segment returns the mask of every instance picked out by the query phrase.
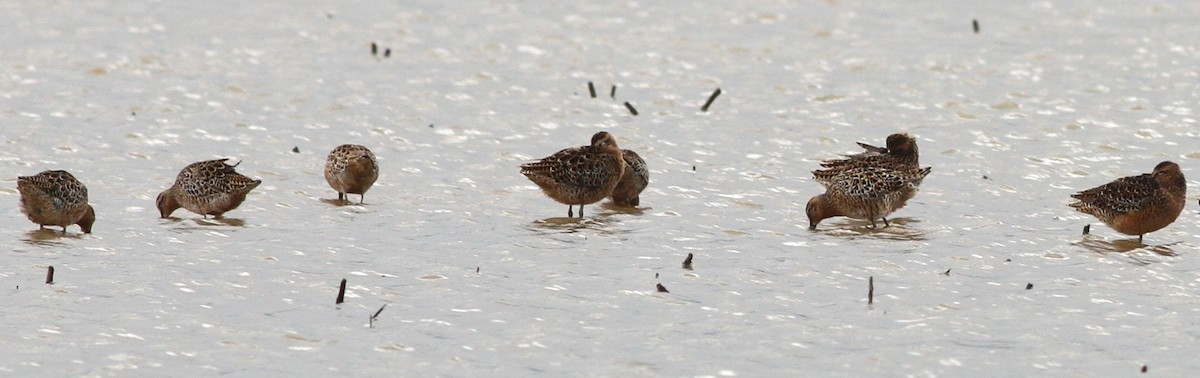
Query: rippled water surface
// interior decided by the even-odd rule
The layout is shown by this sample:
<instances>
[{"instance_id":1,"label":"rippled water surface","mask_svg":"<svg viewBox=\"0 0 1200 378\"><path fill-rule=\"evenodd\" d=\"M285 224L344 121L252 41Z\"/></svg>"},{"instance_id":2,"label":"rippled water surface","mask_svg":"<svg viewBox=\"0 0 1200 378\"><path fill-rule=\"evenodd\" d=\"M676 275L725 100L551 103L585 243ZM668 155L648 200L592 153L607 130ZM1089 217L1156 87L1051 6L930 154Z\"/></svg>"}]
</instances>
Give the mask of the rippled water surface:
<instances>
[{"instance_id":1,"label":"rippled water surface","mask_svg":"<svg viewBox=\"0 0 1200 378\"><path fill-rule=\"evenodd\" d=\"M635 2L579 4L445 2L70 2L0 3L0 99L1 238L7 247L0 270L4 326L0 372L22 375L329 375L760 376L773 375L1129 375L1142 370L1176 376L1196 371L1200 276L1195 203L1169 228L1146 235L1145 246L1066 206L1069 194L1173 160L1191 177L1200 177L1200 130L1197 125L1200 5L1191 1L1007 2ZM809 177L819 161L855 151L856 140L877 144L896 130L914 134L933 173L888 229L870 230L863 221L834 218L809 232L803 204L823 189ZM637 210L587 205L585 220L575 221L517 172L520 164L587 141L603 129L648 160L652 181ZM215 221L179 210L175 219L159 219L153 200L189 162L224 157L240 160L239 171L264 182L240 208ZM93 235L39 231L19 213L15 178L48 169L68 169L87 185L98 216ZM378 155L383 174L362 205L338 205L320 173L326 153L340 143L365 144ZM717 87L723 91L707 113L698 108ZM341 279L348 280L345 304L333 304ZM46 267L56 267L55 284L43 284ZM688 252L696 256L693 271L680 268ZM868 278L874 279L874 302L867 304Z\"/></svg>"}]
</instances>

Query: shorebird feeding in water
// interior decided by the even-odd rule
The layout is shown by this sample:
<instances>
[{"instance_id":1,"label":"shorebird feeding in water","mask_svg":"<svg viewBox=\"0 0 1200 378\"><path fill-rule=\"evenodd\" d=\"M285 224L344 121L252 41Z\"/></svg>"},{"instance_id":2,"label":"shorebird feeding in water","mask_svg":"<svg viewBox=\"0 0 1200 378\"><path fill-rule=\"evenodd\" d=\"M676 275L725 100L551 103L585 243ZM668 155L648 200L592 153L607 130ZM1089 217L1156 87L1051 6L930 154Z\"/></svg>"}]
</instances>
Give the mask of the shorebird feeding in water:
<instances>
[{"instance_id":1,"label":"shorebird feeding in water","mask_svg":"<svg viewBox=\"0 0 1200 378\"><path fill-rule=\"evenodd\" d=\"M826 192L811 198L806 206L806 213L810 221L809 229L814 230L821 220L836 216L845 216L853 218L870 220L872 229L877 227L876 219L882 219L886 228L890 225L885 217L903 207L917 192L920 182L931 172L931 168L904 171L877 167L858 167L848 169L822 183L826 186Z\"/></svg>"},{"instance_id":2,"label":"shorebird feeding in water","mask_svg":"<svg viewBox=\"0 0 1200 378\"><path fill-rule=\"evenodd\" d=\"M572 205L580 205L580 218L583 218L583 206L600 201L610 195L624 174L625 166L621 151L612 135L602 131L593 135L591 145L565 149L536 162L521 165L521 173L540 187L545 194L556 201L568 205L568 217L573 217Z\"/></svg>"},{"instance_id":3,"label":"shorebird feeding in water","mask_svg":"<svg viewBox=\"0 0 1200 378\"><path fill-rule=\"evenodd\" d=\"M625 164L625 169L621 179L611 193L610 197L615 204L623 206L635 207L640 205L640 193L648 186L649 178L649 173L644 160L635 152L631 150L623 149L621 154Z\"/></svg>"},{"instance_id":4,"label":"shorebird feeding in water","mask_svg":"<svg viewBox=\"0 0 1200 378\"><path fill-rule=\"evenodd\" d=\"M1156 166L1152 173L1120 178L1104 185L1079 192L1071 196L1076 201L1068 205L1077 210L1094 216L1116 231L1128 235L1138 235L1138 243L1142 242L1144 234L1162 229L1176 220L1184 208L1186 192L1186 181L1178 165L1169 161L1163 161Z\"/></svg>"},{"instance_id":5,"label":"shorebird feeding in water","mask_svg":"<svg viewBox=\"0 0 1200 378\"><path fill-rule=\"evenodd\" d=\"M222 214L238 207L245 199L247 194L261 183L261 180L251 179L234 171L236 166L225 163L229 159L217 159L192 163L181 170L172 186L158 195L156 202L162 218L167 218L174 211L181 207L205 217L212 215L217 218L221 218Z\"/></svg>"},{"instance_id":6,"label":"shorebird feeding in water","mask_svg":"<svg viewBox=\"0 0 1200 378\"><path fill-rule=\"evenodd\" d=\"M352 144L345 144L339 146L329 153L324 171L324 176L329 184L338 194L338 200L349 200L349 194L360 194L359 204L363 204L366 191L370 189L378 177L379 173L377 161L374 154L364 146Z\"/></svg>"},{"instance_id":7,"label":"shorebird feeding in water","mask_svg":"<svg viewBox=\"0 0 1200 378\"><path fill-rule=\"evenodd\" d=\"M65 234L67 225L78 224L84 233L90 233L95 219L94 209L89 205L87 188L66 170L47 170L32 176L19 176L17 182L20 195L21 210L29 220L37 224L42 228L49 225L62 227Z\"/></svg>"}]
</instances>

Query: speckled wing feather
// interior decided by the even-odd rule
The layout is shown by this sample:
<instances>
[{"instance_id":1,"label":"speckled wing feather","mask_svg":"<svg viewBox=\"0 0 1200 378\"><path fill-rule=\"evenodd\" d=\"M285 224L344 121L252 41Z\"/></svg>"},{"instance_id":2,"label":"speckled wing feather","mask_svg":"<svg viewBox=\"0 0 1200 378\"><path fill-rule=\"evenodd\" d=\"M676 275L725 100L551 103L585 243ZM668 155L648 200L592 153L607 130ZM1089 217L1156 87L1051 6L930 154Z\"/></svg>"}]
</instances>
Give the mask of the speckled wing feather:
<instances>
[{"instance_id":1,"label":"speckled wing feather","mask_svg":"<svg viewBox=\"0 0 1200 378\"><path fill-rule=\"evenodd\" d=\"M88 193L86 187L67 171L58 170L45 171L33 176L23 176L18 178L18 190L23 194L34 194L39 193L47 199L57 209L69 209L88 204Z\"/></svg>"},{"instance_id":2,"label":"speckled wing feather","mask_svg":"<svg viewBox=\"0 0 1200 378\"><path fill-rule=\"evenodd\" d=\"M346 170L350 163L360 159L364 159L377 169L377 162L373 153L368 149L360 145L345 144L338 147L330 153L327 159L327 165L330 173L335 175L340 174Z\"/></svg>"},{"instance_id":3,"label":"speckled wing feather","mask_svg":"<svg viewBox=\"0 0 1200 378\"><path fill-rule=\"evenodd\" d=\"M183 169L177 177L176 184L181 192L186 195L194 198L199 202L204 202L211 197L226 194L247 192L257 186L261 182L240 174L235 171L236 166L225 163L228 159L218 159L193 163Z\"/></svg>"},{"instance_id":4,"label":"speckled wing feather","mask_svg":"<svg viewBox=\"0 0 1200 378\"><path fill-rule=\"evenodd\" d=\"M1136 176L1124 177L1098 187L1082 191L1071 196L1079 201L1069 205L1083 212L1091 214L1104 213L1106 216L1129 213L1147 208L1151 203L1155 194L1159 191L1159 185L1150 173Z\"/></svg>"},{"instance_id":5,"label":"speckled wing feather","mask_svg":"<svg viewBox=\"0 0 1200 378\"><path fill-rule=\"evenodd\" d=\"M561 184L566 184L582 188L597 189L606 185L614 172L618 171L609 155L597 148L589 146L564 149L537 162L522 165L521 173L533 180L541 179L548 180Z\"/></svg>"},{"instance_id":6,"label":"speckled wing feather","mask_svg":"<svg viewBox=\"0 0 1200 378\"><path fill-rule=\"evenodd\" d=\"M870 200L882 199L897 195L914 188L921 180L931 172L931 168L927 167L921 170L909 171L902 171L877 167L859 167L846 170L834 178L828 186L833 190L849 197L855 197Z\"/></svg>"}]
</instances>

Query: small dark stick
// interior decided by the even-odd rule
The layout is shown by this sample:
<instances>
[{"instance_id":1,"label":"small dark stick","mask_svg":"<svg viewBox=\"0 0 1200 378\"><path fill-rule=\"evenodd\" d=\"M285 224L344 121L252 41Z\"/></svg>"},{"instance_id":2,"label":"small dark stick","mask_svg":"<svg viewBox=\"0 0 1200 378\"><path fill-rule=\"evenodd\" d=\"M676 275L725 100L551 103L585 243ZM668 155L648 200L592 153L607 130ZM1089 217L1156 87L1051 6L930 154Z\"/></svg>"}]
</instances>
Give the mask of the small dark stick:
<instances>
[{"instance_id":1,"label":"small dark stick","mask_svg":"<svg viewBox=\"0 0 1200 378\"><path fill-rule=\"evenodd\" d=\"M480 267L477 267L476 272L478 275L480 272Z\"/></svg>"},{"instance_id":2,"label":"small dark stick","mask_svg":"<svg viewBox=\"0 0 1200 378\"><path fill-rule=\"evenodd\" d=\"M628 102L624 102L624 106L629 110L632 115L636 116L638 115L638 111Z\"/></svg>"},{"instance_id":3,"label":"small dark stick","mask_svg":"<svg viewBox=\"0 0 1200 378\"><path fill-rule=\"evenodd\" d=\"M381 308L370 317L369 318L369 328L373 328L373 323L377 318L386 306L386 302Z\"/></svg>"},{"instance_id":4,"label":"small dark stick","mask_svg":"<svg viewBox=\"0 0 1200 378\"><path fill-rule=\"evenodd\" d=\"M710 96L703 106L701 108L702 112L707 112L710 106L714 101L721 93L721 89L717 88Z\"/></svg>"},{"instance_id":5,"label":"small dark stick","mask_svg":"<svg viewBox=\"0 0 1200 378\"><path fill-rule=\"evenodd\" d=\"M1083 228L1083 235L1087 235L1090 234L1090 223Z\"/></svg>"},{"instance_id":6,"label":"small dark stick","mask_svg":"<svg viewBox=\"0 0 1200 378\"><path fill-rule=\"evenodd\" d=\"M54 268L53 266L49 266L47 271L46 280L45 284L52 284L54 279Z\"/></svg>"},{"instance_id":7,"label":"small dark stick","mask_svg":"<svg viewBox=\"0 0 1200 378\"><path fill-rule=\"evenodd\" d=\"M980 29L978 21L975 19L973 19L972 22L973 30L975 34L978 34L980 31Z\"/></svg>"},{"instance_id":8,"label":"small dark stick","mask_svg":"<svg viewBox=\"0 0 1200 378\"><path fill-rule=\"evenodd\" d=\"M390 48L386 48L388 49L385 49L384 56L386 58L390 57L391 53L391 52Z\"/></svg>"},{"instance_id":9,"label":"small dark stick","mask_svg":"<svg viewBox=\"0 0 1200 378\"><path fill-rule=\"evenodd\" d=\"M1027 283L1027 285L1025 289L1027 290L1031 290L1033 288L1033 284L1031 283Z\"/></svg>"},{"instance_id":10,"label":"small dark stick","mask_svg":"<svg viewBox=\"0 0 1200 378\"><path fill-rule=\"evenodd\" d=\"M294 146L294 148L292 150L293 153L299 153L300 151L298 147L299 146Z\"/></svg>"},{"instance_id":11,"label":"small dark stick","mask_svg":"<svg viewBox=\"0 0 1200 378\"><path fill-rule=\"evenodd\" d=\"M659 277L659 273L656 272L655 274L655 278L658 279Z\"/></svg>"},{"instance_id":12,"label":"small dark stick","mask_svg":"<svg viewBox=\"0 0 1200 378\"><path fill-rule=\"evenodd\" d=\"M657 283L656 286L658 292L666 293L670 293L669 292L661 283Z\"/></svg>"},{"instance_id":13,"label":"small dark stick","mask_svg":"<svg viewBox=\"0 0 1200 378\"><path fill-rule=\"evenodd\" d=\"M1141 373L1146 373L1148 371L1148 367L1147 365L1143 365L1141 369Z\"/></svg>"},{"instance_id":14,"label":"small dark stick","mask_svg":"<svg viewBox=\"0 0 1200 378\"><path fill-rule=\"evenodd\" d=\"M376 43L372 42L371 45L371 52L373 56L378 55L378 48Z\"/></svg>"},{"instance_id":15,"label":"small dark stick","mask_svg":"<svg viewBox=\"0 0 1200 378\"><path fill-rule=\"evenodd\" d=\"M595 88L593 82L589 81L588 83L588 87L591 98L597 98Z\"/></svg>"},{"instance_id":16,"label":"small dark stick","mask_svg":"<svg viewBox=\"0 0 1200 378\"><path fill-rule=\"evenodd\" d=\"M697 166L693 165L692 170L695 171L696 171L696 167Z\"/></svg>"},{"instance_id":17,"label":"small dark stick","mask_svg":"<svg viewBox=\"0 0 1200 378\"><path fill-rule=\"evenodd\" d=\"M610 97L613 99L615 99L615 95L617 87L615 86L617 85L612 85L610 93Z\"/></svg>"},{"instance_id":18,"label":"small dark stick","mask_svg":"<svg viewBox=\"0 0 1200 378\"><path fill-rule=\"evenodd\" d=\"M693 270L692 264L693 258L693 254L689 253L685 259L682 264L683 269L689 270Z\"/></svg>"},{"instance_id":19,"label":"small dark stick","mask_svg":"<svg viewBox=\"0 0 1200 378\"><path fill-rule=\"evenodd\" d=\"M949 276L950 274L951 269L948 269L948 270L942 273L942 275L944 275Z\"/></svg>"},{"instance_id":20,"label":"small dark stick","mask_svg":"<svg viewBox=\"0 0 1200 378\"><path fill-rule=\"evenodd\" d=\"M870 276L869 279L868 303L869 304L873 304L873 293L874 289L873 280L873 276Z\"/></svg>"},{"instance_id":21,"label":"small dark stick","mask_svg":"<svg viewBox=\"0 0 1200 378\"><path fill-rule=\"evenodd\" d=\"M342 279L340 285L339 292L336 299L336 303L334 304L340 304L344 302L344 297L347 281L346 279Z\"/></svg>"}]
</instances>

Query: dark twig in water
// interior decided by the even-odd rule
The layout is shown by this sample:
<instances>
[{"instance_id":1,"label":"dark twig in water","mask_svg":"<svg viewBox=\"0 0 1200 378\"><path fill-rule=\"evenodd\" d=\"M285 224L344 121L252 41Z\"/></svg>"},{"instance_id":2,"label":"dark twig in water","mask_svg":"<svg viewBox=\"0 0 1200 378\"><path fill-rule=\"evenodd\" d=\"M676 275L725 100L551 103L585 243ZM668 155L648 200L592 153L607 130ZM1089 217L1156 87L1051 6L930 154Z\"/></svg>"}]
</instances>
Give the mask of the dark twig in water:
<instances>
[{"instance_id":1,"label":"dark twig in water","mask_svg":"<svg viewBox=\"0 0 1200 378\"><path fill-rule=\"evenodd\" d=\"M658 292L666 293L670 293L669 292L665 286L660 283L659 282L656 286Z\"/></svg>"},{"instance_id":2,"label":"dark twig in water","mask_svg":"<svg viewBox=\"0 0 1200 378\"><path fill-rule=\"evenodd\" d=\"M380 309L371 316L369 318L369 327L373 329L373 323L384 309L386 307L385 303Z\"/></svg>"},{"instance_id":3,"label":"dark twig in water","mask_svg":"<svg viewBox=\"0 0 1200 378\"><path fill-rule=\"evenodd\" d=\"M589 81L588 83L588 87L591 98L597 98L595 88L593 82Z\"/></svg>"},{"instance_id":4,"label":"dark twig in water","mask_svg":"<svg viewBox=\"0 0 1200 378\"><path fill-rule=\"evenodd\" d=\"M1090 234L1090 224L1086 225L1085 226L1082 233L1083 235L1087 235Z\"/></svg>"},{"instance_id":5,"label":"dark twig in water","mask_svg":"<svg viewBox=\"0 0 1200 378\"><path fill-rule=\"evenodd\" d=\"M692 268L693 254L689 253L686 257L682 264L683 269L690 270L694 269Z\"/></svg>"},{"instance_id":6,"label":"dark twig in water","mask_svg":"<svg viewBox=\"0 0 1200 378\"><path fill-rule=\"evenodd\" d=\"M378 55L378 47L376 43L372 41L371 46L371 54L374 56Z\"/></svg>"},{"instance_id":7,"label":"dark twig in water","mask_svg":"<svg viewBox=\"0 0 1200 378\"><path fill-rule=\"evenodd\" d=\"M336 300L335 304L340 304L344 302L344 297L347 281L346 279L342 279L340 285L339 291Z\"/></svg>"},{"instance_id":8,"label":"dark twig in water","mask_svg":"<svg viewBox=\"0 0 1200 378\"><path fill-rule=\"evenodd\" d=\"M1147 373L1148 369L1148 367L1147 365L1143 365L1141 369L1141 373Z\"/></svg>"},{"instance_id":9,"label":"dark twig in water","mask_svg":"<svg viewBox=\"0 0 1200 378\"><path fill-rule=\"evenodd\" d=\"M293 153L299 153L300 151L298 147L299 146L294 146L294 148L292 150Z\"/></svg>"},{"instance_id":10,"label":"dark twig in water","mask_svg":"<svg viewBox=\"0 0 1200 378\"><path fill-rule=\"evenodd\" d=\"M949 276L950 274L951 269L946 269L948 270L940 274L944 275Z\"/></svg>"},{"instance_id":11,"label":"dark twig in water","mask_svg":"<svg viewBox=\"0 0 1200 378\"><path fill-rule=\"evenodd\" d=\"M613 99L615 99L615 95L617 87L616 85L612 85L611 88L610 93L610 97Z\"/></svg>"},{"instance_id":12,"label":"dark twig in water","mask_svg":"<svg viewBox=\"0 0 1200 378\"><path fill-rule=\"evenodd\" d=\"M870 276L869 279L868 303L869 304L873 304L873 293L874 291L873 276Z\"/></svg>"},{"instance_id":13,"label":"dark twig in water","mask_svg":"<svg viewBox=\"0 0 1200 378\"><path fill-rule=\"evenodd\" d=\"M721 89L717 88L710 96L701 108L702 112L707 112L710 106L714 101L721 93Z\"/></svg>"},{"instance_id":14,"label":"dark twig in water","mask_svg":"<svg viewBox=\"0 0 1200 378\"><path fill-rule=\"evenodd\" d=\"M1027 290L1031 290L1033 288L1033 284L1031 283L1027 283L1027 285L1025 289Z\"/></svg>"},{"instance_id":15,"label":"dark twig in water","mask_svg":"<svg viewBox=\"0 0 1200 378\"><path fill-rule=\"evenodd\" d=\"M477 267L476 269L476 273L479 274L480 272L480 267Z\"/></svg>"},{"instance_id":16,"label":"dark twig in water","mask_svg":"<svg viewBox=\"0 0 1200 378\"><path fill-rule=\"evenodd\" d=\"M659 273L656 272L655 274L655 278L658 279L659 277Z\"/></svg>"},{"instance_id":17,"label":"dark twig in water","mask_svg":"<svg viewBox=\"0 0 1200 378\"><path fill-rule=\"evenodd\" d=\"M54 268L53 266L49 266L47 271L46 280L45 284L52 284L54 279Z\"/></svg>"},{"instance_id":18,"label":"dark twig in water","mask_svg":"<svg viewBox=\"0 0 1200 378\"><path fill-rule=\"evenodd\" d=\"M973 19L972 21L972 25L974 33L977 34L980 32L980 27L978 22L977 19Z\"/></svg>"},{"instance_id":19,"label":"dark twig in water","mask_svg":"<svg viewBox=\"0 0 1200 378\"><path fill-rule=\"evenodd\" d=\"M624 102L624 106L629 110L632 115L636 116L638 115L638 111L628 102Z\"/></svg>"},{"instance_id":20,"label":"dark twig in water","mask_svg":"<svg viewBox=\"0 0 1200 378\"><path fill-rule=\"evenodd\" d=\"M390 57L391 53L391 52L390 48L386 49L385 49L384 53L384 57L386 58Z\"/></svg>"}]
</instances>

